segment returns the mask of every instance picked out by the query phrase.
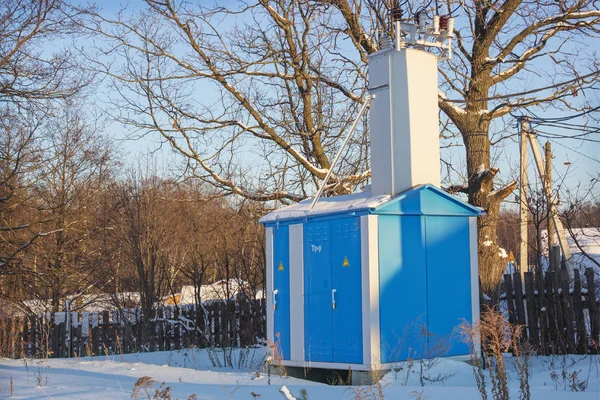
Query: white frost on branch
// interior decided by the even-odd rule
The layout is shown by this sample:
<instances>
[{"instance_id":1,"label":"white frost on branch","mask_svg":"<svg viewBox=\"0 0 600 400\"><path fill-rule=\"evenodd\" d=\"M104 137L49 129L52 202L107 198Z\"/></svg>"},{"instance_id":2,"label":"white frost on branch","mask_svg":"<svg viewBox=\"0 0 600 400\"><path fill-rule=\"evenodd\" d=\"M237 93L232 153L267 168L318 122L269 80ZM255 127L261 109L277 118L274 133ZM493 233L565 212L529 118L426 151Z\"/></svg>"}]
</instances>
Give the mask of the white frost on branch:
<instances>
[{"instance_id":1,"label":"white frost on branch","mask_svg":"<svg viewBox=\"0 0 600 400\"><path fill-rule=\"evenodd\" d=\"M280 388L280 392L284 394L285 398L288 400L297 400L291 393L288 388L284 385Z\"/></svg>"},{"instance_id":2,"label":"white frost on branch","mask_svg":"<svg viewBox=\"0 0 600 400\"><path fill-rule=\"evenodd\" d=\"M465 115L466 111L455 104L447 101L448 99L439 89L438 91L438 96L440 100L445 102L447 106L451 108L455 113L461 115Z\"/></svg>"},{"instance_id":3,"label":"white frost on branch","mask_svg":"<svg viewBox=\"0 0 600 400\"><path fill-rule=\"evenodd\" d=\"M499 57L495 57L491 58L489 57L487 57L484 59L486 63L493 64L498 63L502 63L505 61L504 58Z\"/></svg>"},{"instance_id":4,"label":"white frost on branch","mask_svg":"<svg viewBox=\"0 0 600 400\"><path fill-rule=\"evenodd\" d=\"M490 240L487 240L483 242L482 245L483 246L488 247L492 245L494 243Z\"/></svg>"}]
</instances>

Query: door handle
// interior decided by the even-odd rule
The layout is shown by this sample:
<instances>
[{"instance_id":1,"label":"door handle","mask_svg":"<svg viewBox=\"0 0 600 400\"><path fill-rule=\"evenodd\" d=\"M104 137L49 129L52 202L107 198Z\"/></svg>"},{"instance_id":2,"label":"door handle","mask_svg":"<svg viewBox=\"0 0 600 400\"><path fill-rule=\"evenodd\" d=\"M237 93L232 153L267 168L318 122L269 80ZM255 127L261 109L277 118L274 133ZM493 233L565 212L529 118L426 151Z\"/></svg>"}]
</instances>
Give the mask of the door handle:
<instances>
[{"instance_id":1,"label":"door handle","mask_svg":"<svg viewBox=\"0 0 600 400\"><path fill-rule=\"evenodd\" d=\"M332 308L335 309L336 307L336 301L335 299L336 289L332 289Z\"/></svg>"},{"instance_id":2,"label":"door handle","mask_svg":"<svg viewBox=\"0 0 600 400\"><path fill-rule=\"evenodd\" d=\"M276 308L277 303L276 296L278 292L277 288L276 290L273 291L272 294L273 309L277 309Z\"/></svg>"}]
</instances>

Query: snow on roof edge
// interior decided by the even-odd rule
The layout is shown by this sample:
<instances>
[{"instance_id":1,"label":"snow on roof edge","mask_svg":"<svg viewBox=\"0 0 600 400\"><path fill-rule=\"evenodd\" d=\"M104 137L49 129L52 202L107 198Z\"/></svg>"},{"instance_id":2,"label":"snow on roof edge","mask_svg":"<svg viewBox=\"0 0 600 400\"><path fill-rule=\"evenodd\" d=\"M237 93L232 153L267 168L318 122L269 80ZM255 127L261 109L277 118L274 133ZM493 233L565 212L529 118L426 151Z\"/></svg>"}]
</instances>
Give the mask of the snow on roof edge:
<instances>
[{"instance_id":1,"label":"snow on roof edge","mask_svg":"<svg viewBox=\"0 0 600 400\"><path fill-rule=\"evenodd\" d=\"M275 223L280 221L300 219L326 214L355 211L374 208L388 201L393 196L387 195L372 196L370 190L351 194L320 198L312 210L310 208L313 198L307 199L300 202L269 213L261 218L259 222L263 224Z\"/></svg>"}]
</instances>

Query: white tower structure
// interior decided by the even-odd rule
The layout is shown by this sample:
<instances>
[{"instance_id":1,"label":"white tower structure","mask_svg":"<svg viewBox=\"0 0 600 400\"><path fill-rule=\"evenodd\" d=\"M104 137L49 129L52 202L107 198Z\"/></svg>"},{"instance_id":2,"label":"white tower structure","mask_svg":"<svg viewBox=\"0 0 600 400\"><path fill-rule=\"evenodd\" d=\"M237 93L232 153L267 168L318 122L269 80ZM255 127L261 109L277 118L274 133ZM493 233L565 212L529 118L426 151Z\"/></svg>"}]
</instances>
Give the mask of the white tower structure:
<instances>
[{"instance_id":1,"label":"white tower structure","mask_svg":"<svg viewBox=\"0 0 600 400\"><path fill-rule=\"evenodd\" d=\"M376 196L385 194L394 195L421 184L431 184L440 187L440 166L438 104L437 65L438 56L426 50L433 47L441 50L441 54L446 58L450 56L450 41L452 36L453 22L452 18L442 20L444 30L440 28L440 18L435 16L432 26L427 26L424 18L414 24L399 21L399 16L395 15L395 43L391 47L389 38L381 41L388 45L369 56L369 91L372 96L370 114L372 194Z\"/></svg>"}]
</instances>

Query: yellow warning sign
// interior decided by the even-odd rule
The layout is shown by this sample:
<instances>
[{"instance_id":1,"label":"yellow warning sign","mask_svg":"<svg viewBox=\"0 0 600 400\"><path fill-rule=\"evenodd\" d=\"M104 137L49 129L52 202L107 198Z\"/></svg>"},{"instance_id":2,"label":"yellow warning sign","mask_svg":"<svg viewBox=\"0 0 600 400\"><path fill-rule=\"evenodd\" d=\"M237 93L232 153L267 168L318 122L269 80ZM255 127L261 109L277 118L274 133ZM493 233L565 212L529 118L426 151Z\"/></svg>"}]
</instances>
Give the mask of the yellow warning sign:
<instances>
[{"instance_id":1,"label":"yellow warning sign","mask_svg":"<svg viewBox=\"0 0 600 400\"><path fill-rule=\"evenodd\" d=\"M345 256L342 264L343 267L347 267L350 266L349 260L348 260L347 256Z\"/></svg>"},{"instance_id":2,"label":"yellow warning sign","mask_svg":"<svg viewBox=\"0 0 600 400\"><path fill-rule=\"evenodd\" d=\"M278 268L279 271L284 271L284 267L282 261L280 261Z\"/></svg>"}]
</instances>

